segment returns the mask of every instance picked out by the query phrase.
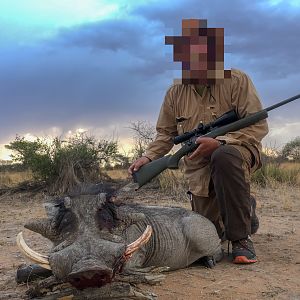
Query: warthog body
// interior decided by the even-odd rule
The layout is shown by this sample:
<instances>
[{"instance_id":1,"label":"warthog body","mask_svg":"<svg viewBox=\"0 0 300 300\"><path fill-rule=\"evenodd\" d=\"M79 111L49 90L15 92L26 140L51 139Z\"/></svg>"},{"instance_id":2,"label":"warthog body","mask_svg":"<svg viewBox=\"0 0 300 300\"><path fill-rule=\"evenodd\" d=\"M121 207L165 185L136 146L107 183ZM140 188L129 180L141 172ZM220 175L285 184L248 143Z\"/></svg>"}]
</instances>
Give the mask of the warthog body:
<instances>
[{"instance_id":1,"label":"warthog body","mask_svg":"<svg viewBox=\"0 0 300 300\"><path fill-rule=\"evenodd\" d=\"M196 213L182 208L170 207L147 206L135 204L117 204L102 193L97 195L80 195L56 199L45 205L48 217L47 219L30 221L24 227L41 234L52 241L54 245L49 254L49 262L53 273L58 279L72 283L77 288L100 286L112 281L115 274L151 266L162 267L168 267L172 269L184 268L202 257L209 256L218 256L221 252L220 242L215 227L210 221ZM148 242L131 255L124 255L127 246L142 235L148 224L152 227L152 234Z\"/></svg>"}]
</instances>

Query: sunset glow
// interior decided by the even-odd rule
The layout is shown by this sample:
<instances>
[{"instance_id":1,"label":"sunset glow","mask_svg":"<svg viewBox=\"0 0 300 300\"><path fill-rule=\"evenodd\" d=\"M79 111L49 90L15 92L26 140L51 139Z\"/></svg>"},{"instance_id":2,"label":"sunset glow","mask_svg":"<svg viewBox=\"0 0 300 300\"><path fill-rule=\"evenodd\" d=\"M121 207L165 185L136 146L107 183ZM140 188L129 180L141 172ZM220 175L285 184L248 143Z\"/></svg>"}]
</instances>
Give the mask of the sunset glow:
<instances>
[{"instance_id":1,"label":"sunset glow","mask_svg":"<svg viewBox=\"0 0 300 300\"><path fill-rule=\"evenodd\" d=\"M210 1L204 5L190 0L174 0L170 9L170 1L158 0L49 0L0 1L0 63L1 67L0 80L0 102L2 109L0 115L0 159L9 159L9 151L3 146L12 141L17 134L31 141L36 137L48 139L82 133L86 132L98 138L109 139L113 138L119 141L120 151L129 152L132 144L132 133L128 128L131 122L142 120L155 124L166 92L177 75L178 69L174 64L171 49L164 44L165 36L181 33L181 19L186 18L207 18L210 27L224 27L226 45L230 44L230 53L225 59L226 69L233 68L241 69L251 77L265 107L299 93L299 78L300 62L298 58L300 45L299 32L300 0L288 0L244 1L232 0L233 5L220 5L221 1ZM276 144L280 148L300 133L299 113L300 109L300 100L271 112L269 118L270 132L263 142L265 147ZM239 18L232 17L232 7Z\"/></svg>"}]
</instances>

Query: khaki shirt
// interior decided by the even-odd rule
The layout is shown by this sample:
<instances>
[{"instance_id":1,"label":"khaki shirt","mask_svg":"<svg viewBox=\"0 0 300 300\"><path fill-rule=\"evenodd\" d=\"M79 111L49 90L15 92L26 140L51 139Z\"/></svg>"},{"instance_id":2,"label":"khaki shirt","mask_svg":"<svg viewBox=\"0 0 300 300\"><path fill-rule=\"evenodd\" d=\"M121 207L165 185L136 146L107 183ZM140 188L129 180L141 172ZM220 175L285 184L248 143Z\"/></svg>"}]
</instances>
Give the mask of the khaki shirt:
<instances>
[{"instance_id":1,"label":"khaki shirt","mask_svg":"<svg viewBox=\"0 0 300 300\"><path fill-rule=\"evenodd\" d=\"M194 85L176 84L170 87L166 94L163 104L162 104L156 127L157 131L156 139L149 146L145 154L148 157L153 160L161 157L168 153L173 147L173 137L194 129L202 122L205 124L211 122L224 113L230 110L235 109L241 118L261 110L262 108L257 92L250 78L244 73L238 70L232 69L231 74L231 79L225 80L224 84L214 85L204 88L202 96L198 94ZM255 160L252 166L251 171L258 169L261 165L260 153L262 148L261 143L262 138L268 133L268 128L266 120L262 120L255 124L241 130L234 132L230 132L223 136L219 136L215 139L221 140L225 140L227 144L241 146L236 148L240 149L245 147L250 151L252 156ZM184 156L184 160L183 168L189 184L190 191L195 195L207 197L209 192L210 172L209 158L201 157L189 160Z\"/></svg>"}]
</instances>

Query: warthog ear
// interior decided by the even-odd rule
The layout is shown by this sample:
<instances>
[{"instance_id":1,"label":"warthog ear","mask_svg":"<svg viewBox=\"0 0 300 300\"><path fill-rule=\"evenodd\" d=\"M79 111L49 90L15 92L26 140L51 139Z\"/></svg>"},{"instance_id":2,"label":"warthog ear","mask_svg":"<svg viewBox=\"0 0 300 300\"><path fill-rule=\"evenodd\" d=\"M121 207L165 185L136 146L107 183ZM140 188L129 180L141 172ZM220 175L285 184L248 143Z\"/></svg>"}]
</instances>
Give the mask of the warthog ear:
<instances>
[{"instance_id":1,"label":"warthog ear","mask_svg":"<svg viewBox=\"0 0 300 300\"><path fill-rule=\"evenodd\" d=\"M49 219L55 218L57 214L58 214L61 209L61 208L65 206L65 202L66 202L67 204L68 200L65 201L66 198L67 198L71 199L68 197L65 198L57 198L49 202L45 202L44 204L44 208Z\"/></svg>"},{"instance_id":2,"label":"warthog ear","mask_svg":"<svg viewBox=\"0 0 300 300\"><path fill-rule=\"evenodd\" d=\"M63 201L64 205L64 206L66 209L71 208L72 201L70 197L65 197Z\"/></svg>"},{"instance_id":3,"label":"warthog ear","mask_svg":"<svg viewBox=\"0 0 300 300\"><path fill-rule=\"evenodd\" d=\"M101 208L103 204L104 205L106 203L107 199L107 194L105 193L99 193L97 196L97 202L98 208Z\"/></svg>"},{"instance_id":4,"label":"warthog ear","mask_svg":"<svg viewBox=\"0 0 300 300\"><path fill-rule=\"evenodd\" d=\"M24 227L32 231L36 232L53 241L56 240L58 235L57 226L61 220L61 216L63 216L62 212L71 207L71 200L68 196L64 198L60 198L50 199L50 202L44 203L44 207L48 218L38 219L34 219L27 222Z\"/></svg>"}]
</instances>

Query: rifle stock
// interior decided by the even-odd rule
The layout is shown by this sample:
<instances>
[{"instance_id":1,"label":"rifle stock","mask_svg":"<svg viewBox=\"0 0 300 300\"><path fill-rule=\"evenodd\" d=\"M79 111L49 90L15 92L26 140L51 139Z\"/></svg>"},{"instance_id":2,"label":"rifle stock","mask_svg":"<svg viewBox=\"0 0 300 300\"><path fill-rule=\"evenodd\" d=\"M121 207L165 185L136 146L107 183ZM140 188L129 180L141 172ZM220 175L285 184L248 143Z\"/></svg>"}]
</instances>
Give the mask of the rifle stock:
<instances>
[{"instance_id":1,"label":"rifle stock","mask_svg":"<svg viewBox=\"0 0 300 300\"><path fill-rule=\"evenodd\" d=\"M142 187L145 184L151 180L162 172L168 168L171 169L178 169L178 164L181 158L196 149L199 145L195 143L197 136L195 136L182 146L176 153L172 155L168 155L153 161L143 166L137 171L133 173L134 182L138 184L138 188ZM229 132L233 132L244 128L254 124L268 117L268 111L269 111L283 105L300 98L300 94L280 102L272 106L247 116L232 123L214 129L206 134L202 135L202 137L208 137L215 138L224 135Z\"/></svg>"}]
</instances>

